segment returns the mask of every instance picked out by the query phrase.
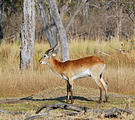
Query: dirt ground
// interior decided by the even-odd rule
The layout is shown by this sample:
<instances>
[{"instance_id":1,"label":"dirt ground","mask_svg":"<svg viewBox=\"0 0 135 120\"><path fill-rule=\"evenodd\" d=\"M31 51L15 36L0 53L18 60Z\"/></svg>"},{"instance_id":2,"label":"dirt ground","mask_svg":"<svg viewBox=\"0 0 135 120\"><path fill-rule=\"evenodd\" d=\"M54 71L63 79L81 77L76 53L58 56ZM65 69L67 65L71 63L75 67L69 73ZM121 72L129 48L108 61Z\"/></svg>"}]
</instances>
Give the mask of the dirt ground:
<instances>
[{"instance_id":1,"label":"dirt ground","mask_svg":"<svg viewBox=\"0 0 135 120\"><path fill-rule=\"evenodd\" d=\"M0 120L23 120L31 116L35 115L36 110L41 106L46 104L65 103L66 97L66 88L64 87L59 87L57 88L52 88L34 95L26 96L28 97L18 98L1 98L0 101ZM96 109L105 109L105 110L113 108L129 109L134 111L135 109L135 96L131 95L122 95L114 93L109 93L109 101L108 103L104 103L104 101L100 104L98 103L99 95L99 90L97 89L87 89L79 86L75 86L74 89L74 105L79 105L79 106L91 108ZM108 119L117 119L134 120L135 118L135 114L132 114L130 115L126 113L120 114L116 117L109 118L105 118L103 114L91 112L86 113L82 112L75 114L69 114L75 111L73 111L58 109L56 110L52 110L44 117L39 119L47 120L46 119L51 120L55 119L62 120L66 120L64 119L71 120L85 120L89 119L93 120ZM41 113L45 112L46 110L45 108Z\"/></svg>"}]
</instances>

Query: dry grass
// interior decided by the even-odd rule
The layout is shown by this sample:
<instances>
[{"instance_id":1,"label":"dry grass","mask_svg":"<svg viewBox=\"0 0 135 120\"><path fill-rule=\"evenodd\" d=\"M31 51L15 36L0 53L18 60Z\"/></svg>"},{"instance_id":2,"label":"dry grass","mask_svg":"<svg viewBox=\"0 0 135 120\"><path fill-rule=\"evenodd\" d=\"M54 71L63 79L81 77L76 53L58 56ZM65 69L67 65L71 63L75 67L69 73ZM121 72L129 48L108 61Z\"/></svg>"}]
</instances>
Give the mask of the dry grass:
<instances>
[{"instance_id":1,"label":"dry grass","mask_svg":"<svg viewBox=\"0 0 135 120\"><path fill-rule=\"evenodd\" d=\"M0 81L1 81L0 94L3 98L4 97L10 96L10 97L31 95L32 94L37 93L46 89L48 89L52 87L57 87L55 86L61 85L62 82L57 78L56 77L56 76L51 74L50 71L43 69L46 71L39 73L41 72L36 72L30 73L32 72L28 71L25 73L21 73L18 71L16 71L8 73L2 73Z\"/></svg>"},{"instance_id":2,"label":"dry grass","mask_svg":"<svg viewBox=\"0 0 135 120\"><path fill-rule=\"evenodd\" d=\"M66 114L66 111L62 112L64 111L54 111L53 109L53 111L48 114L50 115L48 115L44 118L38 118L41 120L55 120L53 119L58 120L90 120L88 119L97 120L109 120L107 119L112 120L116 120L114 119L121 120L134 120L135 116L135 115L130 115L124 114L120 116L119 116L116 118L108 119L110 118L104 118L102 114L92 113L91 112L84 114L85 113L81 113L75 116L71 116L63 115L64 114L61 114L65 112ZM27 115L15 115L17 116L10 115L0 114L0 120L23 120L25 119ZM32 110L31 114L33 114L34 113Z\"/></svg>"},{"instance_id":3,"label":"dry grass","mask_svg":"<svg viewBox=\"0 0 135 120\"><path fill-rule=\"evenodd\" d=\"M118 67L116 68L110 67L105 70L104 79L108 81L109 91L112 92L124 93L129 94L135 94L135 87L134 85L135 81L134 77L135 79L135 69L133 68L129 68L124 66L122 67Z\"/></svg>"},{"instance_id":4,"label":"dry grass","mask_svg":"<svg viewBox=\"0 0 135 120\"><path fill-rule=\"evenodd\" d=\"M49 48L49 44L42 44L36 43L35 45L33 63L34 61L34 72L27 71L26 73L20 73L19 68L19 45L15 44L1 44L0 47L0 81L1 85L0 90L0 95L1 97L14 96L23 96L30 95L35 93L39 93L41 91L60 86L65 86L65 81L62 80L57 77L52 73L49 70L45 65L39 65L38 61L44 52L45 51ZM125 54L124 55L117 52L109 47L110 43L114 48L120 48L120 42L115 42L115 41L111 43L102 41L82 41L78 42L76 41L74 42L69 44L70 48L70 57L71 59L75 59L86 56L91 55L96 55L100 57L105 61L107 65L106 69L104 73L104 78L108 83L109 91L122 93L135 94L135 85L134 87L135 82L134 77L135 79L135 73L134 75L135 69L134 70L135 64L135 52L133 51L130 52ZM94 82L93 81L86 78L87 79L82 79L75 81L75 85L80 86L86 87L87 88L91 87L93 88L97 88ZM130 44L129 46L127 42L123 49L130 49ZM98 53L98 51L101 51L111 55L109 56L103 55L102 53Z\"/></svg>"},{"instance_id":5,"label":"dry grass","mask_svg":"<svg viewBox=\"0 0 135 120\"><path fill-rule=\"evenodd\" d=\"M114 119L121 120L134 120L135 116L135 115L130 115L124 114L120 116L119 116L116 118L108 119L110 118L106 118L102 117L105 115L95 113L91 113L91 112L84 114L85 113L81 113L75 116L70 116L64 115L61 113L65 113L61 111L53 111L48 114L50 115L48 115L44 118L38 118L41 120L55 120L53 119L58 120L90 120L88 119L97 120L116 120ZM17 116L10 115L0 114L0 120L23 120L25 119L27 115L15 115ZM65 112L66 114L66 111Z\"/></svg>"}]
</instances>

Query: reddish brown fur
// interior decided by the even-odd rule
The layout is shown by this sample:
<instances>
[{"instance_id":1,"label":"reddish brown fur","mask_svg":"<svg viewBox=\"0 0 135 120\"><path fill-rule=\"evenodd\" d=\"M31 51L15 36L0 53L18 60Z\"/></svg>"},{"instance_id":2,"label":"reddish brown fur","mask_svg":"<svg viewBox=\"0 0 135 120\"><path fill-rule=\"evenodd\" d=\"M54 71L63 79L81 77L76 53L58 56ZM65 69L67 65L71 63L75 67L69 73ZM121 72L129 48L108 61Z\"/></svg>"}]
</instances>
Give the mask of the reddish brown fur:
<instances>
[{"instance_id":1,"label":"reddish brown fur","mask_svg":"<svg viewBox=\"0 0 135 120\"><path fill-rule=\"evenodd\" d=\"M98 57L94 56L86 57L75 60L70 60L65 62L61 62L57 60L52 56L51 55L51 59L49 61L51 66L54 70L55 71L60 74L70 77L74 76L76 74L85 70L86 68L86 70L91 68L92 67L94 66L92 65L99 64L103 64L104 66L104 61L103 61Z\"/></svg>"}]
</instances>

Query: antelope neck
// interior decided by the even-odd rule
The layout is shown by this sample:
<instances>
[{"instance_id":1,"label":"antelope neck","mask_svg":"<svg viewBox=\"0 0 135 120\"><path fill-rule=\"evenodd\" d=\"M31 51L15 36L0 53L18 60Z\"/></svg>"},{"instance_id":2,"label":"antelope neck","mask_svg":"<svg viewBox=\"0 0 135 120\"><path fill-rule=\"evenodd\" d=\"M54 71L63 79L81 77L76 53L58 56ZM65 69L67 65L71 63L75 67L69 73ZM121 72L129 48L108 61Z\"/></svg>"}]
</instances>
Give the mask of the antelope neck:
<instances>
[{"instance_id":1,"label":"antelope neck","mask_svg":"<svg viewBox=\"0 0 135 120\"><path fill-rule=\"evenodd\" d=\"M50 66L51 70L56 71L58 71L58 66L62 63L53 57L55 56L51 56L49 63L49 68Z\"/></svg>"}]
</instances>

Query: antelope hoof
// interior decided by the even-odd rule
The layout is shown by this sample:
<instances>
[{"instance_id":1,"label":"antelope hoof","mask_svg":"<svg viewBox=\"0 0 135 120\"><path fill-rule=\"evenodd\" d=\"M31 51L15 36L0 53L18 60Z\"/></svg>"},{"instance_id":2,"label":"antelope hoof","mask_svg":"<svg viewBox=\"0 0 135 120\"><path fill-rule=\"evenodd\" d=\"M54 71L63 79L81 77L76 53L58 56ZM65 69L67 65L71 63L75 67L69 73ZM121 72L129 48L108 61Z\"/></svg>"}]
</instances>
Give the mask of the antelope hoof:
<instances>
[{"instance_id":1,"label":"antelope hoof","mask_svg":"<svg viewBox=\"0 0 135 120\"><path fill-rule=\"evenodd\" d=\"M70 100L66 100L67 105L69 101Z\"/></svg>"},{"instance_id":2,"label":"antelope hoof","mask_svg":"<svg viewBox=\"0 0 135 120\"><path fill-rule=\"evenodd\" d=\"M74 102L74 100L71 100L71 104L75 103Z\"/></svg>"},{"instance_id":3,"label":"antelope hoof","mask_svg":"<svg viewBox=\"0 0 135 120\"><path fill-rule=\"evenodd\" d=\"M106 97L105 100L105 102L108 102L108 97Z\"/></svg>"},{"instance_id":4,"label":"antelope hoof","mask_svg":"<svg viewBox=\"0 0 135 120\"><path fill-rule=\"evenodd\" d=\"M100 98L98 102L100 105L102 102L102 100Z\"/></svg>"}]
</instances>

